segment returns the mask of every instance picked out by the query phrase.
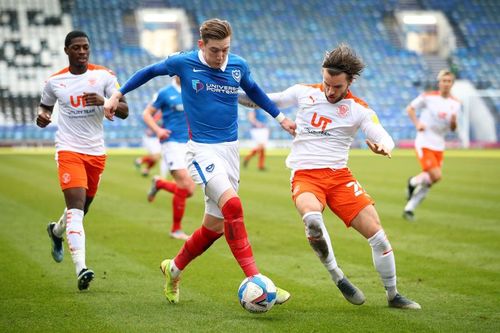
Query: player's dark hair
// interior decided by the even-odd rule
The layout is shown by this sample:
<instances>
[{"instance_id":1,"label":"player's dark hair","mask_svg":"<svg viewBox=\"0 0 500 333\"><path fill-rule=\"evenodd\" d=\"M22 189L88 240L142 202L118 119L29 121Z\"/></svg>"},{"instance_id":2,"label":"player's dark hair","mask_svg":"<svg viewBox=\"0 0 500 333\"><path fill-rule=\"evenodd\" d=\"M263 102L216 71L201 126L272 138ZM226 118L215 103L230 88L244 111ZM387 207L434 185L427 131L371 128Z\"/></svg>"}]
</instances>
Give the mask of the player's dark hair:
<instances>
[{"instance_id":1,"label":"player's dark hair","mask_svg":"<svg viewBox=\"0 0 500 333\"><path fill-rule=\"evenodd\" d=\"M215 18L204 21L200 27L200 37L206 44L210 39L217 40L222 40L232 35L232 29L230 24L228 21L219 19L218 18Z\"/></svg>"},{"instance_id":2,"label":"player's dark hair","mask_svg":"<svg viewBox=\"0 0 500 333\"><path fill-rule=\"evenodd\" d=\"M326 69L330 75L334 76L342 73L346 73L349 81L352 81L355 76L359 76L365 66L361 59L355 53L347 44L342 43L331 51L326 53L323 62L322 67Z\"/></svg>"},{"instance_id":3,"label":"player's dark hair","mask_svg":"<svg viewBox=\"0 0 500 333\"><path fill-rule=\"evenodd\" d=\"M72 39L81 37L85 37L90 43L90 40L86 33L84 32L75 30L68 33L65 38L65 47L69 47L69 46L71 43Z\"/></svg>"}]
</instances>

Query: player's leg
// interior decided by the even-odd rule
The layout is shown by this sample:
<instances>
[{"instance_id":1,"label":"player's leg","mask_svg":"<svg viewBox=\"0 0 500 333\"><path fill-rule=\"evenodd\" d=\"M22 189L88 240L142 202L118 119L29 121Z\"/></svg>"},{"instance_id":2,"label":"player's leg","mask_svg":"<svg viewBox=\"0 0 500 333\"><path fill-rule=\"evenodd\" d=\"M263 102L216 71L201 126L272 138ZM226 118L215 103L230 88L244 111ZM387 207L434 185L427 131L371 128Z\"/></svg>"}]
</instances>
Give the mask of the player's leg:
<instances>
[{"instance_id":1,"label":"player's leg","mask_svg":"<svg viewBox=\"0 0 500 333\"><path fill-rule=\"evenodd\" d=\"M63 238L66 228L66 213L67 209L65 208L62 215L57 222L49 222L46 229L52 246L51 249L51 253L54 261L58 262L62 262L64 255Z\"/></svg>"},{"instance_id":2,"label":"player's leg","mask_svg":"<svg viewBox=\"0 0 500 333\"><path fill-rule=\"evenodd\" d=\"M260 171L265 171L266 169L265 165L266 153L266 146L268 142L270 133L268 127L264 127L259 129L258 139L259 159L258 167Z\"/></svg>"},{"instance_id":3,"label":"player's leg","mask_svg":"<svg viewBox=\"0 0 500 333\"><path fill-rule=\"evenodd\" d=\"M265 171L265 161L266 157L265 152L265 146L262 144L260 144L258 150L259 158L258 165L258 169L261 171Z\"/></svg>"},{"instance_id":4,"label":"player's leg","mask_svg":"<svg viewBox=\"0 0 500 333\"><path fill-rule=\"evenodd\" d=\"M305 227L306 236L311 247L329 273L332 279L347 300L353 304L360 305L364 303L365 298L362 292L349 281L340 268L337 263L329 234L324 223L322 214L323 206L317 198L311 193L306 192L299 195L295 202L297 208L302 217Z\"/></svg>"},{"instance_id":5,"label":"player's leg","mask_svg":"<svg viewBox=\"0 0 500 333\"><path fill-rule=\"evenodd\" d=\"M195 188L195 184L189 175L187 169L183 168L183 169L172 170L171 173L175 181L176 185L176 190L172 199L173 223L171 229L171 237L178 239L186 240L188 236L182 229L182 219L184 215L186 204L187 198L191 197L193 193Z\"/></svg>"},{"instance_id":6,"label":"player's leg","mask_svg":"<svg viewBox=\"0 0 500 333\"><path fill-rule=\"evenodd\" d=\"M439 181L441 178L441 168L443 156L443 153L439 151L435 151L424 148L416 148L417 156L422 168L422 172L415 176L410 178L408 182L408 201L404 208L403 217L409 221L415 221L414 211L419 204L425 199L432 185Z\"/></svg>"},{"instance_id":7,"label":"player's leg","mask_svg":"<svg viewBox=\"0 0 500 333\"><path fill-rule=\"evenodd\" d=\"M362 292L349 281L340 268L337 263L330 237L323 220L322 212L326 204L327 197L325 192L328 185L323 180L332 178L332 172L329 168L328 170L316 170L300 171L296 172L292 180L293 198L297 209L303 220L305 227L305 233L311 247L329 273L332 279L347 300L353 304L360 305L364 303L365 298Z\"/></svg>"},{"instance_id":8,"label":"player's leg","mask_svg":"<svg viewBox=\"0 0 500 333\"><path fill-rule=\"evenodd\" d=\"M370 204L361 210L353 220L350 225L367 239L372 249L372 256L374 265L379 274L386 291L389 307L408 309L421 309L419 304L399 294L396 285L396 269L394 253L387 237L380 223L380 220L374 206Z\"/></svg>"},{"instance_id":9,"label":"player's leg","mask_svg":"<svg viewBox=\"0 0 500 333\"><path fill-rule=\"evenodd\" d=\"M189 263L204 252L218 239L222 236L223 230L223 220L214 216L207 214L205 214L202 226L195 231L186 241L176 256L172 259L167 259L162 262L160 266L166 280L164 288L164 293L167 299L171 303L178 303L179 299L179 285L181 273Z\"/></svg>"},{"instance_id":10,"label":"player's leg","mask_svg":"<svg viewBox=\"0 0 500 333\"><path fill-rule=\"evenodd\" d=\"M248 165L250 161L258 152L258 148L253 148L245 157L243 162L243 166L246 168Z\"/></svg>"}]
</instances>

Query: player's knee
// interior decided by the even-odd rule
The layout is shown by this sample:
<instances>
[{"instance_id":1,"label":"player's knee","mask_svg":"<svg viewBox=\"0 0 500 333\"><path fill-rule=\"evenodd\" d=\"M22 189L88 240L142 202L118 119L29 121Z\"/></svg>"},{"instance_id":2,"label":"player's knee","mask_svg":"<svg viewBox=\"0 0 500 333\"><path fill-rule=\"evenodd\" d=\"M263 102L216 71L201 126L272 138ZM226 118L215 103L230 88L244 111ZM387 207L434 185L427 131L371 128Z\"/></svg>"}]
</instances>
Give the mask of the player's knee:
<instances>
[{"instance_id":1,"label":"player's knee","mask_svg":"<svg viewBox=\"0 0 500 333\"><path fill-rule=\"evenodd\" d=\"M382 229L381 229L371 237L367 240L375 253L379 253L386 254L392 252L392 248L386 235L384 230Z\"/></svg>"},{"instance_id":2,"label":"player's knee","mask_svg":"<svg viewBox=\"0 0 500 333\"><path fill-rule=\"evenodd\" d=\"M441 173L437 173L433 175L431 175L431 179L433 185L434 184L438 182L442 179L442 175Z\"/></svg>"},{"instance_id":3,"label":"player's knee","mask_svg":"<svg viewBox=\"0 0 500 333\"><path fill-rule=\"evenodd\" d=\"M224 217L227 221L231 221L242 217L243 215L243 210L240 198L236 196L229 199L223 206L221 210Z\"/></svg>"},{"instance_id":4,"label":"player's knee","mask_svg":"<svg viewBox=\"0 0 500 333\"><path fill-rule=\"evenodd\" d=\"M306 229L306 233L308 237L317 238L322 237L323 233L322 229L323 223L322 214L319 212L309 212L311 213L306 213L303 217L303 221L305 225Z\"/></svg>"}]
</instances>

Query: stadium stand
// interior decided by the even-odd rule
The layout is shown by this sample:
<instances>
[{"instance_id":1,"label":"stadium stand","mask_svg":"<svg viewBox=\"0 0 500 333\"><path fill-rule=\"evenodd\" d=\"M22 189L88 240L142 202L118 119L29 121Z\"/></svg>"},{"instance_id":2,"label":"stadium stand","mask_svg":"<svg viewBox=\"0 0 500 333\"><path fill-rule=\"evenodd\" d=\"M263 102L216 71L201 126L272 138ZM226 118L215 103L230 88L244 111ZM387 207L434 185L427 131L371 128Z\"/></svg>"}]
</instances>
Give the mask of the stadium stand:
<instances>
[{"instance_id":1,"label":"stadium stand","mask_svg":"<svg viewBox=\"0 0 500 333\"><path fill-rule=\"evenodd\" d=\"M278 91L296 83L315 83L321 80L319 69L324 53L342 42L348 42L362 57L368 67L353 88L354 93L363 98L379 115L380 119L396 141L413 138L414 130L403 109L426 85L432 72L424 57L403 48L386 22L401 8L442 10L451 23L459 42L450 59L461 78L468 79L478 88L498 88L500 79L500 21L500 2L493 0L480 0L472 2L453 0L422 0L418 1L378 0L356 0L336 3L320 0L301 1L297 0L268 2L264 0L245 1L145 0L76 1L64 0L1 0L0 5L0 116L0 142L28 142L51 139L54 129L39 131L33 125L41 84L45 78L66 63L61 40L71 28L87 31L92 41L92 62L107 66L117 73L121 83L137 69L158 60L138 45L138 31L125 18L133 16L134 9L146 7L173 7L185 9L194 25L193 32L196 40L196 26L206 18L217 17L229 20L234 28L232 51L245 57L250 64L255 79L268 92ZM155 80L127 96L131 113L126 122L105 122L108 146L139 145L143 129L141 114L144 107L156 90L168 82L166 78ZM242 140L248 137L248 124L242 108L240 130ZM272 140L288 139L286 133L272 130ZM497 98L492 102L498 111L500 106Z\"/></svg>"}]
</instances>

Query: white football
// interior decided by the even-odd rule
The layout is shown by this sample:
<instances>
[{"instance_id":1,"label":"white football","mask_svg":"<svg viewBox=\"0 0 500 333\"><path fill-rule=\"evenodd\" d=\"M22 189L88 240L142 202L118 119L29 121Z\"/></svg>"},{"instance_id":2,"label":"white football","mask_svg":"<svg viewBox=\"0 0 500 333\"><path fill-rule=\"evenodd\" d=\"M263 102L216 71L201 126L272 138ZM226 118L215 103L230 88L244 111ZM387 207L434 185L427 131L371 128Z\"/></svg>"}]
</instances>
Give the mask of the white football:
<instances>
[{"instance_id":1,"label":"white football","mask_svg":"<svg viewBox=\"0 0 500 333\"><path fill-rule=\"evenodd\" d=\"M276 288L273 282L267 277L261 274L259 274L244 279L240 285L238 291L238 298L243 308L252 313L263 313L269 311L275 303L276 299Z\"/></svg>"}]
</instances>

